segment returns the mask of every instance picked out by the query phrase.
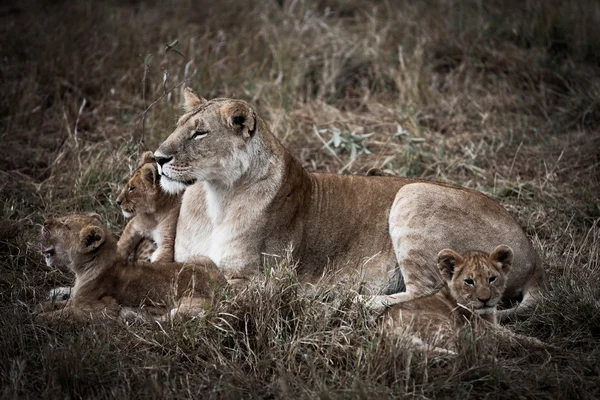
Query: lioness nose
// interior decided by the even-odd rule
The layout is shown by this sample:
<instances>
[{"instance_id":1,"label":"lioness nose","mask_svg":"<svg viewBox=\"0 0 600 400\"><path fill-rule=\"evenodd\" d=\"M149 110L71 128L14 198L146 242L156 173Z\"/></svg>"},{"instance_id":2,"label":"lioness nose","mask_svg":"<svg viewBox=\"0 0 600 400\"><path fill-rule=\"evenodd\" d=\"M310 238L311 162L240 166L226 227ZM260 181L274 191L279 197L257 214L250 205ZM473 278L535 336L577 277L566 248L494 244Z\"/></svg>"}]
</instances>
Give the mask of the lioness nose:
<instances>
[{"instance_id":1,"label":"lioness nose","mask_svg":"<svg viewBox=\"0 0 600 400\"><path fill-rule=\"evenodd\" d=\"M166 156L168 157L162 156L155 156L156 160L157 163L161 166L173 159L173 157L171 156Z\"/></svg>"}]
</instances>

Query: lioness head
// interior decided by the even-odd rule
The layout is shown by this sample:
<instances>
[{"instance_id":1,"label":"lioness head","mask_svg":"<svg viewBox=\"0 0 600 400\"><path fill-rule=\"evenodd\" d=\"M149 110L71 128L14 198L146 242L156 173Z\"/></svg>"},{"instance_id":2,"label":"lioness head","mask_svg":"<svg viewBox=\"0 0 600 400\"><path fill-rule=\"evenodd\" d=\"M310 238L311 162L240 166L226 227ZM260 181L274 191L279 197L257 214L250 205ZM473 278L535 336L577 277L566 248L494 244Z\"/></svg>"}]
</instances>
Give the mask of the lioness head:
<instances>
[{"instance_id":1,"label":"lioness head","mask_svg":"<svg viewBox=\"0 0 600 400\"><path fill-rule=\"evenodd\" d=\"M249 144L254 136L257 126L257 118L253 109L245 101L220 98L208 101L197 97L190 89L185 90L185 114L179 119L176 129L160 146L154 153L161 176L161 185L168 193L180 193L187 186L199 181L213 181L230 186L250 169L253 149Z\"/></svg>"},{"instance_id":2,"label":"lioness head","mask_svg":"<svg viewBox=\"0 0 600 400\"><path fill-rule=\"evenodd\" d=\"M453 297L458 303L474 310L479 313L493 312L506 286L507 275L510 270L513 257L513 252L511 248L501 244L489 254L475 251L467 252L461 255L451 249L444 249L438 253L438 267L442 275L447 282Z\"/></svg>"},{"instance_id":3,"label":"lioness head","mask_svg":"<svg viewBox=\"0 0 600 400\"><path fill-rule=\"evenodd\" d=\"M83 260L89 259L92 254L97 252L111 237L110 233L103 225L99 215L94 213L87 214L74 214L62 217L47 219L43 225L41 235L41 250L45 257L46 264L51 267L68 266L72 268L79 264Z\"/></svg>"},{"instance_id":4,"label":"lioness head","mask_svg":"<svg viewBox=\"0 0 600 400\"><path fill-rule=\"evenodd\" d=\"M156 204L161 191L159 184L159 177L154 157L152 152L145 152L141 158L138 167L129 178L127 183L118 196L116 202L121 208L123 215L127 218L131 218L137 213L154 213L156 208Z\"/></svg>"}]
</instances>

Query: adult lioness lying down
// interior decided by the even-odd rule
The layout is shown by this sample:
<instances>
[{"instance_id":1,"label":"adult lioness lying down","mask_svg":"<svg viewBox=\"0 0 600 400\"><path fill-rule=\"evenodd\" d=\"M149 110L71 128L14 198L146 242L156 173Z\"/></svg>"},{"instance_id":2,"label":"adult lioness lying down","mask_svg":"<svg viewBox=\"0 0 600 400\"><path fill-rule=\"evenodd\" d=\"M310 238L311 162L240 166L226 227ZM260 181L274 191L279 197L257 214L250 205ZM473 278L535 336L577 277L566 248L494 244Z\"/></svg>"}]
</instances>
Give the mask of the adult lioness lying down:
<instances>
[{"instance_id":1,"label":"adult lioness lying down","mask_svg":"<svg viewBox=\"0 0 600 400\"><path fill-rule=\"evenodd\" d=\"M437 253L446 247L461 252L473 249L491 252L497 243L505 243L514 249L515 256L503 302L521 300L520 310L532 305L545 277L533 247L523 231L504 208L477 191L433 182L419 181L400 177L356 176L310 173L285 149L250 105L243 101L223 98L205 101L186 89L185 98L185 114L179 119L176 129L160 146L155 153L161 176L161 185L167 192L178 193L184 191L176 235L175 261L183 261L195 255L209 256L223 272L230 283L241 283L260 275L263 255L283 254L291 247L294 260L300 262L297 271L301 281L311 282L320 278L326 268L337 272L336 277L360 277L368 295L376 294L373 304L400 302L429 292L444 282L436 266Z\"/></svg>"}]
</instances>

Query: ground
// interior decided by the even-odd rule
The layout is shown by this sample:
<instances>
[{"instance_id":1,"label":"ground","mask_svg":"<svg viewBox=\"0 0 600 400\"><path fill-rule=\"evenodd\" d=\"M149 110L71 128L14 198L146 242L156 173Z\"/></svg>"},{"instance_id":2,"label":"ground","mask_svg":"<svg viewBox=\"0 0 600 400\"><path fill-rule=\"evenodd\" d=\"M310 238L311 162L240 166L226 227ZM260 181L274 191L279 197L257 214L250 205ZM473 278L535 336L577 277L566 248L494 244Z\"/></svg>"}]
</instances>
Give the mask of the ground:
<instances>
[{"instance_id":1,"label":"ground","mask_svg":"<svg viewBox=\"0 0 600 400\"><path fill-rule=\"evenodd\" d=\"M0 5L0 130L2 137L0 164L0 398L197 398L201 397L336 398L398 397L455 398L600 398L600 188L598 183L600 164L600 6L595 0L565 1L318 1L160 1L47 1ZM205 98L222 96L246 99L254 104L278 137L309 170L361 175L373 166L403 176L442 181L478 189L502 203L521 224L539 252L549 276L549 293L531 318L509 324L512 329L544 340L563 349L546 351L488 345L481 338L464 337L459 357L445 358L410 350L404 342L378 333L371 313L353 303L351 293L339 288L303 294L284 260L265 288L252 288L238 297L227 296L203 318L170 323L94 324L81 328L68 323L45 325L33 321L32 308L55 286L72 282L69 273L45 269L38 242L39 225L45 215L87 210L98 212L117 235L125 223L114 201L140 151L155 148L172 131L181 109L181 84L184 80Z\"/></svg>"}]
</instances>

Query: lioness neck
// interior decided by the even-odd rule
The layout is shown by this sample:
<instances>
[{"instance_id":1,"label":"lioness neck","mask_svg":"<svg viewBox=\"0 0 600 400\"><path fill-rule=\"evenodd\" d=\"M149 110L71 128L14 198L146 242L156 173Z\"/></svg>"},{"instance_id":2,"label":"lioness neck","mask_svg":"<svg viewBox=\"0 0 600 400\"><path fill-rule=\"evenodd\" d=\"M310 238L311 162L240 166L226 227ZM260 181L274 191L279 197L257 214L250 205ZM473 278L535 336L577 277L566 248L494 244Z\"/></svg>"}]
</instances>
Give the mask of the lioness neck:
<instances>
[{"instance_id":1,"label":"lioness neck","mask_svg":"<svg viewBox=\"0 0 600 400\"><path fill-rule=\"evenodd\" d=\"M249 204L245 202L244 207L248 210L259 210L263 204L267 204L276 196L284 176L284 172L287 151L266 127L263 122L261 130L256 132L255 137L249 141L245 156L241 159L238 171L232 171L227 180L211 180L203 182L207 203L208 213L214 222L222 217L223 210L234 206L238 199L243 201L249 197L260 199L260 204Z\"/></svg>"}]
</instances>

